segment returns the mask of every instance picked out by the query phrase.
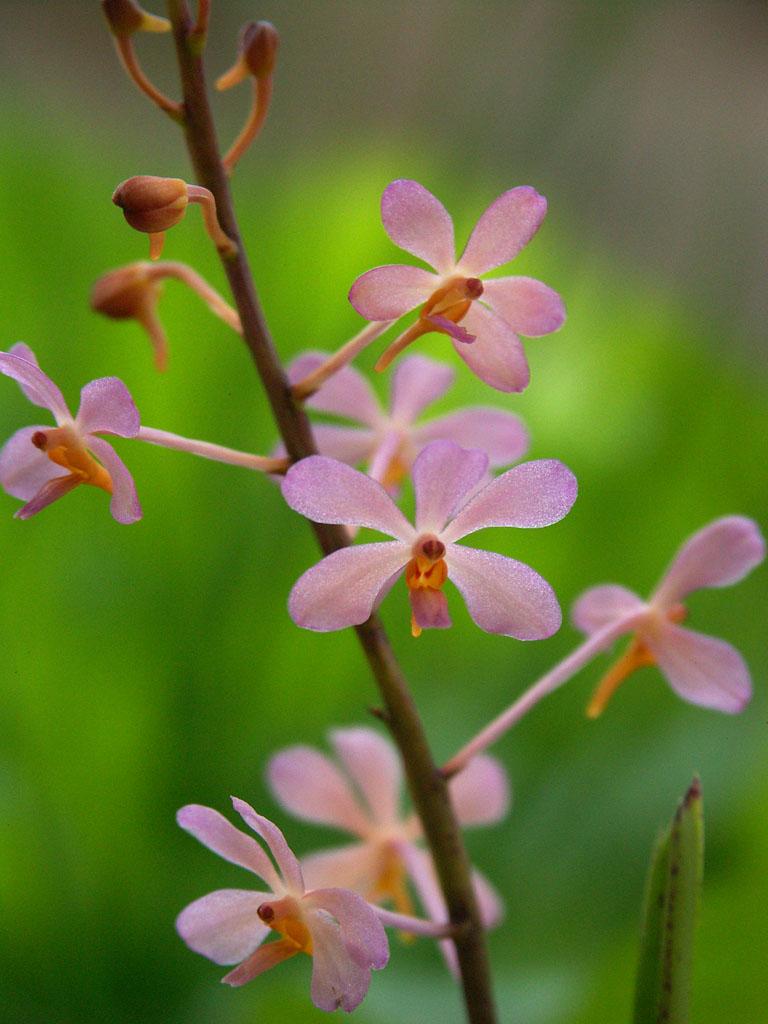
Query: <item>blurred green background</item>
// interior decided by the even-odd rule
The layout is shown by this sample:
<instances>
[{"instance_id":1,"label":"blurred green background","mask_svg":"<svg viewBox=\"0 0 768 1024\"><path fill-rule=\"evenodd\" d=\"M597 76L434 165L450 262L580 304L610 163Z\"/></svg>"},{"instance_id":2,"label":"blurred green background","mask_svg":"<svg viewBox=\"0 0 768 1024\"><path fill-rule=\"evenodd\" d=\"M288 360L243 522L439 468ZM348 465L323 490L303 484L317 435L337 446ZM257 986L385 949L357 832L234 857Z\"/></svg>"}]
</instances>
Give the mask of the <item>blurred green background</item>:
<instances>
[{"instance_id":1,"label":"blurred green background","mask_svg":"<svg viewBox=\"0 0 768 1024\"><path fill-rule=\"evenodd\" d=\"M458 383L442 406L491 402L523 414L533 434L532 457L561 457L580 478L580 501L563 523L543 531L488 531L481 543L529 562L554 584L565 610L585 587L611 579L647 593L685 536L717 516L737 511L764 521L768 412L764 342L765 164L766 13L763 4L367 3L275 3L268 9L215 1L210 66L216 74L228 66L241 21L268 16L284 33L274 107L262 140L237 170L234 189L268 319L285 360L306 347L334 347L360 328L345 293L360 271L399 258L378 224L380 190L395 177L417 177L445 201L462 239L486 204L506 187L531 182L550 198L549 218L515 267L559 289L570 317L560 334L527 343L534 381L524 396L506 397L483 388L437 338L421 350L457 363ZM11 1024L223 1024L324 1019L308 1002L308 963L291 961L238 992L217 984L223 971L186 950L173 931L173 917L187 902L214 888L249 885L247 877L203 849L174 825L174 810L190 801L226 809L233 792L276 819L300 853L341 838L291 821L269 798L262 773L270 753L296 741L322 745L329 726L364 722L376 695L353 636L299 633L284 611L290 585L317 558L310 532L265 478L126 440L118 448L135 474L146 516L131 528L112 522L104 495L84 487L28 523L12 520L16 500L2 495L0 605L4 681L0 706L0 893L2 920L0 1019ZM586 669L497 746L515 787L515 804L506 823L467 835L473 858L505 896L508 916L490 940L503 1022L577 1024L629 1019L643 876L652 841L695 771L702 775L707 825L706 882L697 954L693 1018L698 1024L762 1020L768 995L765 569L734 588L693 595L693 625L737 644L754 671L755 702L733 719L682 704L650 668L623 687L601 720L588 723L582 709L606 659ZM169 374L155 375L148 343L135 325L104 322L86 308L90 284L106 269L146 256L146 239L131 231L108 199L117 182L135 173L188 175L179 135L122 78L96 4L5 2L0 193L3 346L25 340L73 404L83 382L112 373L125 379L146 424L251 450L268 451L276 437L245 348L178 285L168 284L160 309L172 345ZM453 631L410 639L404 594L397 587L382 610L439 757L443 758L579 641L568 622L551 640L528 645L480 633L452 594ZM433 947L393 941L393 966L376 977L357 1017L363 1022L462 1020L458 995ZM167 257L189 261L222 290L223 278L193 210L168 238ZM155 36L138 44L146 66L169 91L175 90L170 40ZM3 437L38 417L12 382L5 381L0 409ZM245 92L216 99L223 139L235 134L246 105Z\"/></svg>"}]
</instances>

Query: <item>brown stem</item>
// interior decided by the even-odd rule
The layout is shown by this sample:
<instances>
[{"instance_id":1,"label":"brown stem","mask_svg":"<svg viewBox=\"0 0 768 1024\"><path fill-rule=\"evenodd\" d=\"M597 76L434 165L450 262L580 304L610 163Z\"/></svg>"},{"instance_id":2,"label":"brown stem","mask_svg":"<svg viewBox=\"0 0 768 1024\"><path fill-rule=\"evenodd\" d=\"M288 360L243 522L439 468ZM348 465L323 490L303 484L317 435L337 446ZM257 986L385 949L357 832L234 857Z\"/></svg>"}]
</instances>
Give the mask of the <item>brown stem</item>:
<instances>
[{"instance_id":1,"label":"brown stem","mask_svg":"<svg viewBox=\"0 0 768 1024\"><path fill-rule=\"evenodd\" d=\"M491 988L485 936L471 882L470 869L459 826L450 803L447 785L430 751L425 732L406 683L377 616L355 629L381 692L387 710L387 720L402 757L414 805L421 819L453 926L468 1020L473 1024L494 1024L496 1018ZM294 399L265 322L237 226L226 170L223 165L208 101L202 60L188 40L193 25L186 0L168 0L168 11L173 25L184 98L184 129L196 179L215 195L222 230L239 245L235 254L222 261L242 323L244 340L250 349L288 453L294 461L316 452L308 418ZM350 543L347 531L339 526L312 524L321 547L326 555Z\"/></svg>"}]
</instances>

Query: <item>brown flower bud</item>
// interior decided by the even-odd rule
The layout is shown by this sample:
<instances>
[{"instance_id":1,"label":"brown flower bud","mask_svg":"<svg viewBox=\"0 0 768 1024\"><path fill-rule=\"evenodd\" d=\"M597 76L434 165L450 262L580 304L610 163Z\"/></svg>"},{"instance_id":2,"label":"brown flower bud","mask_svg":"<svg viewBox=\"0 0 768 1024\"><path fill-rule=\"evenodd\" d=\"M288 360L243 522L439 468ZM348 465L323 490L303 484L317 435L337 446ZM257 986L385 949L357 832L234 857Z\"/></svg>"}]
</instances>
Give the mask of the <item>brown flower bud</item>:
<instances>
[{"instance_id":1,"label":"brown flower bud","mask_svg":"<svg viewBox=\"0 0 768 1024\"><path fill-rule=\"evenodd\" d=\"M267 21L259 21L245 26L242 32L240 46L243 57L251 75L256 78L263 78L273 73L279 42L279 35L273 24Z\"/></svg>"},{"instance_id":2,"label":"brown flower bud","mask_svg":"<svg viewBox=\"0 0 768 1024\"><path fill-rule=\"evenodd\" d=\"M180 179L165 178L142 175L128 179L119 185L112 196L112 201L123 210L127 222L137 230L152 234L164 231L178 223L184 216L189 200L187 183Z\"/></svg>"},{"instance_id":3,"label":"brown flower bud","mask_svg":"<svg viewBox=\"0 0 768 1024\"><path fill-rule=\"evenodd\" d=\"M101 0L102 9L107 19L111 31L117 38L125 38L138 31L161 32L170 31L171 25L167 19L150 14L142 9L134 0Z\"/></svg>"},{"instance_id":4,"label":"brown flower bud","mask_svg":"<svg viewBox=\"0 0 768 1024\"><path fill-rule=\"evenodd\" d=\"M160 284L151 277L152 264L138 262L106 273L95 282L91 291L90 304L92 309L114 319L142 318L149 307L154 306L161 289Z\"/></svg>"}]
</instances>

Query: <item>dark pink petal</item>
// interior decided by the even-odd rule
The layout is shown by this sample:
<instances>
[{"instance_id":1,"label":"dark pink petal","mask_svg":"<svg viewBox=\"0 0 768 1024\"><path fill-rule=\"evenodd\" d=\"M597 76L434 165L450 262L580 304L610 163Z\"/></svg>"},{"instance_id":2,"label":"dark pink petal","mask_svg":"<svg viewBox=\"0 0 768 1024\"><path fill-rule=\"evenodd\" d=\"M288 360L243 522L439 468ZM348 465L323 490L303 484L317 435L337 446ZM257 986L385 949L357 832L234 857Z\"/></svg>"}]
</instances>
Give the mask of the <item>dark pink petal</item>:
<instances>
[{"instance_id":1,"label":"dark pink petal","mask_svg":"<svg viewBox=\"0 0 768 1024\"><path fill-rule=\"evenodd\" d=\"M501 318L477 302L473 302L472 306L462 321L463 326L477 339L471 344L454 343L455 350L477 376L492 387L505 393L522 392L529 383L530 372L522 345L517 335Z\"/></svg>"},{"instance_id":2,"label":"dark pink petal","mask_svg":"<svg viewBox=\"0 0 768 1024\"><path fill-rule=\"evenodd\" d=\"M483 477L488 467L488 458L482 451L464 449L452 441L435 441L425 447L416 459L411 470L416 498L416 528L419 533L429 532L440 533L447 522L466 497Z\"/></svg>"},{"instance_id":3,"label":"dark pink petal","mask_svg":"<svg viewBox=\"0 0 768 1024\"><path fill-rule=\"evenodd\" d=\"M465 826L492 824L505 816L509 808L510 798L509 786L506 772L501 763L491 756L481 754L473 758L465 768L449 781L449 790L454 810L461 825Z\"/></svg>"},{"instance_id":4,"label":"dark pink petal","mask_svg":"<svg viewBox=\"0 0 768 1024\"><path fill-rule=\"evenodd\" d=\"M696 589L731 585L740 580L765 558L765 542L758 527L752 520L739 516L729 516L714 521L695 533L680 549L652 598L652 603L664 606L674 604Z\"/></svg>"},{"instance_id":5,"label":"dark pink petal","mask_svg":"<svg viewBox=\"0 0 768 1024\"><path fill-rule=\"evenodd\" d=\"M725 641L689 630L663 621L643 637L656 659L660 669L679 696L692 703L731 714L741 712L751 699L752 687L749 671L740 653Z\"/></svg>"},{"instance_id":6,"label":"dark pink petal","mask_svg":"<svg viewBox=\"0 0 768 1024\"><path fill-rule=\"evenodd\" d=\"M520 186L505 192L492 203L480 217L458 262L458 269L469 277L477 277L496 267L511 261L527 244L538 229L546 213L547 206L546 199L529 186Z\"/></svg>"},{"instance_id":7,"label":"dark pink petal","mask_svg":"<svg viewBox=\"0 0 768 1024\"><path fill-rule=\"evenodd\" d=\"M283 887L273 865L264 851L254 839L235 828L231 823L214 809L199 805L186 805L177 814L177 823L211 850L230 862L243 867L260 876L275 893L282 893Z\"/></svg>"},{"instance_id":8,"label":"dark pink petal","mask_svg":"<svg viewBox=\"0 0 768 1024\"><path fill-rule=\"evenodd\" d=\"M313 959L311 994L312 1001L317 1008L329 1012L340 1008L347 1012L354 1010L364 999L370 984L370 968L358 964L350 955L343 943L339 926L330 918L318 913L307 915L313 942Z\"/></svg>"},{"instance_id":9,"label":"dark pink petal","mask_svg":"<svg viewBox=\"0 0 768 1024\"><path fill-rule=\"evenodd\" d=\"M293 587L288 601L289 613L296 624L308 629L325 632L360 624L369 618L383 589L394 582L393 577L400 573L411 557L410 547L400 542L383 542L342 549L328 556L305 573Z\"/></svg>"},{"instance_id":10,"label":"dark pink petal","mask_svg":"<svg viewBox=\"0 0 768 1024\"><path fill-rule=\"evenodd\" d=\"M401 178L391 183L384 191L381 205L382 221L387 234L396 245L425 261L442 274L452 271L455 261L455 250L453 224L449 214L433 194L416 181Z\"/></svg>"},{"instance_id":11,"label":"dark pink petal","mask_svg":"<svg viewBox=\"0 0 768 1024\"><path fill-rule=\"evenodd\" d=\"M589 635L602 629L611 623L640 612L647 607L639 597L622 586L609 584L597 586L588 590L577 599L571 610L571 617L576 628ZM634 627L628 623L628 632Z\"/></svg>"},{"instance_id":12,"label":"dark pink petal","mask_svg":"<svg viewBox=\"0 0 768 1024\"><path fill-rule=\"evenodd\" d=\"M455 379L455 373L449 366L419 355L412 355L403 359L395 369L392 380L390 410L390 417L402 425L411 425L426 407L444 395Z\"/></svg>"},{"instance_id":13,"label":"dark pink petal","mask_svg":"<svg viewBox=\"0 0 768 1024\"><path fill-rule=\"evenodd\" d=\"M290 939L284 938L260 946L251 956L223 978L222 982L233 987L240 987L278 964L300 952L300 948Z\"/></svg>"},{"instance_id":14,"label":"dark pink petal","mask_svg":"<svg viewBox=\"0 0 768 1024\"><path fill-rule=\"evenodd\" d=\"M25 520L30 518L57 500L63 497L76 487L81 481L73 475L66 475L62 477L56 477L45 483L35 495L23 506L14 513L15 518Z\"/></svg>"},{"instance_id":15,"label":"dark pink petal","mask_svg":"<svg viewBox=\"0 0 768 1024\"><path fill-rule=\"evenodd\" d=\"M302 858L302 869L308 890L331 887L344 886L365 895L373 890L381 871L381 862L378 844L365 842L320 851Z\"/></svg>"},{"instance_id":16,"label":"dark pink petal","mask_svg":"<svg viewBox=\"0 0 768 1024\"><path fill-rule=\"evenodd\" d=\"M439 332L446 333L451 337L453 341L462 344L471 344L476 340L476 336L468 332L461 323L457 323L442 315L438 314L432 314L424 317L424 322L429 323Z\"/></svg>"},{"instance_id":17,"label":"dark pink petal","mask_svg":"<svg viewBox=\"0 0 768 1024\"><path fill-rule=\"evenodd\" d=\"M270 760L267 770L268 781L277 800L294 815L303 819L337 827L358 835L366 833L368 821L347 780L329 759L314 749L304 746L296 746L281 751Z\"/></svg>"},{"instance_id":18,"label":"dark pink petal","mask_svg":"<svg viewBox=\"0 0 768 1024\"><path fill-rule=\"evenodd\" d=\"M480 449L488 455L490 466L495 468L516 462L526 454L530 441L528 432L522 421L515 415L502 410L486 407L471 407L436 419L415 428L412 432L413 441L419 447L433 440L440 439L451 440L468 449Z\"/></svg>"},{"instance_id":19,"label":"dark pink petal","mask_svg":"<svg viewBox=\"0 0 768 1024\"><path fill-rule=\"evenodd\" d=\"M387 965L389 957L388 941L383 926L374 911L360 895L345 888L328 888L309 892L302 901L302 906L315 911L320 910L331 914L338 923L343 944L350 957L361 967L380 969Z\"/></svg>"},{"instance_id":20,"label":"dark pink petal","mask_svg":"<svg viewBox=\"0 0 768 1024\"><path fill-rule=\"evenodd\" d=\"M485 631L515 637L522 640L533 640L546 638L557 631L561 623L561 612L553 590L543 578L527 565L499 554L450 544L446 556L449 577L461 592L471 616L478 626Z\"/></svg>"},{"instance_id":21,"label":"dark pink petal","mask_svg":"<svg viewBox=\"0 0 768 1024\"><path fill-rule=\"evenodd\" d=\"M312 424L312 431L315 442L320 454L340 461L352 466L368 461L375 448L377 435L371 429L335 426L331 424Z\"/></svg>"},{"instance_id":22,"label":"dark pink petal","mask_svg":"<svg viewBox=\"0 0 768 1024\"><path fill-rule=\"evenodd\" d=\"M427 301L440 284L441 278L423 269L404 265L385 265L370 270L356 279L349 292L349 300L354 309L368 321L383 321L394 320Z\"/></svg>"},{"instance_id":23,"label":"dark pink petal","mask_svg":"<svg viewBox=\"0 0 768 1024\"><path fill-rule=\"evenodd\" d=\"M213 892L188 905L176 919L176 930L191 949L222 965L238 963L252 954L271 930L258 918L258 907L271 898L273 894L240 890L226 889Z\"/></svg>"},{"instance_id":24,"label":"dark pink petal","mask_svg":"<svg viewBox=\"0 0 768 1024\"><path fill-rule=\"evenodd\" d=\"M543 527L558 522L569 512L577 495L577 481L571 471L558 460L534 460L514 467L493 480L466 503L443 532L444 542L452 542L483 528L494 526L529 528Z\"/></svg>"},{"instance_id":25,"label":"dark pink petal","mask_svg":"<svg viewBox=\"0 0 768 1024\"><path fill-rule=\"evenodd\" d=\"M82 433L102 432L124 437L133 437L138 433L140 425L139 413L131 395L124 383L116 377L107 377L92 381L84 386L81 391L81 401L77 416L76 423Z\"/></svg>"},{"instance_id":26,"label":"dark pink petal","mask_svg":"<svg viewBox=\"0 0 768 1024\"><path fill-rule=\"evenodd\" d=\"M441 629L450 628L452 624L445 594L441 591L426 589L418 589L409 591L409 596L413 620L420 629L436 628Z\"/></svg>"},{"instance_id":27,"label":"dark pink petal","mask_svg":"<svg viewBox=\"0 0 768 1024\"><path fill-rule=\"evenodd\" d=\"M365 377L352 366L347 365L339 370L323 384L319 390L306 401L307 407L373 426L380 422L382 414L380 403ZM301 354L288 366L287 375L291 384L297 384L316 370L330 357L328 353L314 351Z\"/></svg>"},{"instance_id":28,"label":"dark pink petal","mask_svg":"<svg viewBox=\"0 0 768 1024\"><path fill-rule=\"evenodd\" d=\"M32 403L51 411L59 424L73 419L61 392L51 379L40 370L36 360L31 361L22 354L33 355L26 345L15 345L9 352L0 352L0 372L13 379L19 383L24 394Z\"/></svg>"},{"instance_id":29,"label":"dark pink petal","mask_svg":"<svg viewBox=\"0 0 768 1024\"><path fill-rule=\"evenodd\" d=\"M402 773L399 755L391 743L372 729L360 727L334 730L330 734L331 742L338 758L363 796L370 811L371 818L378 823L392 823L399 820Z\"/></svg>"},{"instance_id":30,"label":"dark pink petal","mask_svg":"<svg viewBox=\"0 0 768 1024\"><path fill-rule=\"evenodd\" d=\"M408 542L414 538L414 530L381 485L364 474L338 461L322 456L312 456L292 465L285 477L282 487L283 496L290 507L314 522L365 526Z\"/></svg>"},{"instance_id":31,"label":"dark pink petal","mask_svg":"<svg viewBox=\"0 0 768 1024\"><path fill-rule=\"evenodd\" d=\"M124 524L130 524L140 519L143 513L137 495L132 475L110 444L102 439L89 435L87 439L87 447L94 454L107 470L112 478L113 492L110 504L110 511L115 520Z\"/></svg>"},{"instance_id":32,"label":"dark pink petal","mask_svg":"<svg viewBox=\"0 0 768 1024\"><path fill-rule=\"evenodd\" d=\"M509 325L514 331L527 337L537 337L546 335L559 329L562 325L566 316L564 304L558 293L540 281L528 277L516 276L484 280L483 301L487 302Z\"/></svg>"},{"instance_id":33,"label":"dark pink petal","mask_svg":"<svg viewBox=\"0 0 768 1024\"><path fill-rule=\"evenodd\" d=\"M298 860L288 845L282 832L272 821L257 813L247 802L235 797L231 797L233 806L243 819L267 844L287 886L294 893L303 895L304 889L303 878Z\"/></svg>"},{"instance_id":34,"label":"dark pink petal","mask_svg":"<svg viewBox=\"0 0 768 1024\"><path fill-rule=\"evenodd\" d=\"M51 461L46 455L32 443L32 437L35 433L44 432L51 428L43 426L29 426L21 429L11 436L0 453L0 484L6 492L27 502L47 483L52 479L69 475L67 470Z\"/></svg>"}]
</instances>

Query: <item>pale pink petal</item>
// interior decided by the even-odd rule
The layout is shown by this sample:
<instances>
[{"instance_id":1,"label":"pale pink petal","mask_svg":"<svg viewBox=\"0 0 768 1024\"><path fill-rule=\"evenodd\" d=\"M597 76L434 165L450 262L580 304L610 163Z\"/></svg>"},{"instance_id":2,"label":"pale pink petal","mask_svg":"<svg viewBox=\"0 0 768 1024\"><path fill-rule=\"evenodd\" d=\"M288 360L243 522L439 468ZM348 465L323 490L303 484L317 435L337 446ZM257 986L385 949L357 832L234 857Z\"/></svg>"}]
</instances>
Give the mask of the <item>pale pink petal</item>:
<instances>
[{"instance_id":1,"label":"pale pink petal","mask_svg":"<svg viewBox=\"0 0 768 1024\"><path fill-rule=\"evenodd\" d=\"M655 604L666 606L676 603L692 591L700 588L728 586L740 580L765 558L765 542L758 527L752 520L739 516L729 516L714 521L700 530L687 540L675 557L651 600Z\"/></svg>"},{"instance_id":2,"label":"pale pink petal","mask_svg":"<svg viewBox=\"0 0 768 1024\"><path fill-rule=\"evenodd\" d=\"M14 513L14 517L23 520L28 519L64 496L80 484L80 480L72 474L59 477L55 477L44 484L36 494L23 506Z\"/></svg>"},{"instance_id":3,"label":"pale pink petal","mask_svg":"<svg viewBox=\"0 0 768 1024\"><path fill-rule=\"evenodd\" d=\"M561 624L561 612L552 587L537 573L525 564L496 553L450 544L446 556L449 577L461 592L471 616L478 626L485 631L515 637L522 640L543 639L555 633Z\"/></svg>"},{"instance_id":4,"label":"pale pink petal","mask_svg":"<svg viewBox=\"0 0 768 1024\"><path fill-rule=\"evenodd\" d=\"M530 528L543 527L558 522L568 513L577 496L577 481L571 471L559 460L535 460L518 465L497 477L467 502L442 534L446 543L455 541L476 531L491 526Z\"/></svg>"},{"instance_id":5,"label":"pale pink petal","mask_svg":"<svg viewBox=\"0 0 768 1024\"><path fill-rule=\"evenodd\" d=\"M431 858L429 854L410 843L402 843L400 848L407 871L426 914L432 921L443 922L448 919L448 911L437 878ZM451 972L458 977L458 961L453 940L445 939L437 943Z\"/></svg>"},{"instance_id":6,"label":"pale pink petal","mask_svg":"<svg viewBox=\"0 0 768 1024\"><path fill-rule=\"evenodd\" d=\"M422 629L428 629L432 628L443 629L450 628L452 623L445 594L439 590L425 589L421 588L409 591L409 597L413 621Z\"/></svg>"},{"instance_id":7,"label":"pale pink petal","mask_svg":"<svg viewBox=\"0 0 768 1024\"><path fill-rule=\"evenodd\" d=\"M478 276L513 259L527 244L538 229L546 213L547 206L546 199L529 186L520 186L505 192L488 207L477 223L458 262L458 268L469 276Z\"/></svg>"},{"instance_id":8,"label":"pale pink petal","mask_svg":"<svg viewBox=\"0 0 768 1024\"><path fill-rule=\"evenodd\" d=\"M306 403L307 407L369 425L374 426L381 420L382 411L378 398L364 376L352 366L348 365L335 372ZM328 353L317 351L300 354L287 368L287 375L291 384L297 384L316 370L330 357Z\"/></svg>"},{"instance_id":9,"label":"pale pink petal","mask_svg":"<svg viewBox=\"0 0 768 1024\"><path fill-rule=\"evenodd\" d=\"M392 460L401 455L405 439L403 433L399 430L391 430L378 438L370 457L367 473L370 477L383 485L389 495L395 498L399 492L400 488L399 482L384 483L391 467Z\"/></svg>"},{"instance_id":10,"label":"pale pink petal","mask_svg":"<svg viewBox=\"0 0 768 1024\"><path fill-rule=\"evenodd\" d=\"M540 281L528 277L517 276L483 280L483 299L514 331L527 337L540 337L558 330L562 325L566 316L564 304L558 293Z\"/></svg>"},{"instance_id":11,"label":"pale pink petal","mask_svg":"<svg viewBox=\"0 0 768 1024\"><path fill-rule=\"evenodd\" d=\"M6 443L0 453L0 484L6 492L17 498L28 501L51 479L68 475L68 471L50 460L47 455L32 443L32 437L35 433L44 432L51 428L43 426L30 426L17 431Z\"/></svg>"},{"instance_id":12,"label":"pale pink petal","mask_svg":"<svg viewBox=\"0 0 768 1024\"><path fill-rule=\"evenodd\" d=\"M455 350L477 376L492 387L506 393L523 391L529 382L530 372L522 345L517 335L501 318L478 302L474 302L462 321L463 326L477 339L471 344L454 343Z\"/></svg>"},{"instance_id":13,"label":"pale pink petal","mask_svg":"<svg viewBox=\"0 0 768 1024\"><path fill-rule=\"evenodd\" d=\"M402 179L392 182L383 192L381 207L382 221L387 234L396 245L425 261L441 273L449 272L454 267L455 251L453 224L450 216L437 198L417 181Z\"/></svg>"},{"instance_id":14,"label":"pale pink petal","mask_svg":"<svg viewBox=\"0 0 768 1024\"><path fill-rule=\"evenodd\" d=\"M42 372L33 356L33 361L24 357L33 353L25 346L20 344L15 346L8 352L0 352L0 372L17 381L28 400L35 404L52 412L56 420L60 424L73 418L59 389L49 377Z\"/></svg>"},{"instance_id":15,"label":"pale pink petal","mask_svg":"<svg viewBox=\"0 0 768 1024\"><path fill-rule=\"evenodd\" d=\"M465 450L452 441L435 441L424 448L415 461L412 470L412 475L416 499L416 526L419 533L429 532L440 533L450 518L483 477L488 467L488 457L480 450Z\"/></svg>"},{"instance_id":16,"label":"pale pink petal","mask_svg":"<svg viewBox=\"0 0 768 1024\"><path fill-rule=\"evenodd\" d=\"M88 449L94 454L110 474L113 486L110 508L113 518L120 523L129 524L138 521L142 516L142 512L131 473L109 443L90 434L86 440Z\"/></svg>"},{"instance_id":17,"label":"pale pink petal","mask_svg":"<svg viewBox=\"0 0 768 1024\"><path fill-rule=\"evenodd\" d=\"M307 922L311 931L313 943L311 998L315 1006L322 1010L330 1012L340 1008L350 1013L363 1001L370 984L370 967L362 966L353 959L344 944L338 924L328 917L315 913L308 916Z\"/></svg>"},{"instance_id":18,"label":"pale pink petal","mask_svg":"<svg viewBox=\"0 0 768 1024\"><path fill-rule=\"evenodd\" d=\"M292 589L288 603L289 613L296 624L308 629L325 632L360 624L368 619L383 594L394 582L411 557L410 548L401 542L385 542L345 548L333 553L303 574Z\"/></svg>"},{"instance_id":19,"label":"pale pink petal","mask_svg":"<svg viewBox=\"0 0 768 1024\"><path fill-rule=\"evenodd\" d=\"M639 597L627 589L618 585L609 584L593 587L580 596L574 604L571 611L571 618L576 628L589 635L601 630L609 624L641 612L647 607ZM628 630L633 628L630 622Z\"/></svg>"},{"instance_id":20,"label":"pale pink petal","mask_svg":"<svg viewBox=\"0 0 768 1024\"><path fill-rule=\"evenodd\" d=\"M375 447L377 435L371 429L335 426L330 424L320 424L312 423L312 432L317 447L320 454L354 466L367 461Z\"/></svg>"},{"instance_id":21,"label":"pale pink petal","mask_svg":"<svg viewBox=\"0 0 768 1024\"><path fill-rule=\"evenodd\" d=\"M495 927L503 916L504 910L503 901L495 889L480 871L474 868L471 873L473 886L478 903L481 920L485 928L489 929Z\"/></svg>"},{"instance_id":22,"label":"pale pink petal","mask_svg":"<svg viewBox=\"0 0 768 1024\"><path fill-rule=\"evenodd\" d=\"M388 824L399 820L400 798L402 775L400 758L393 744L373 730L365 727L332 730L330 740L337 756L365 799L373 820L382 824Z\"/></svg>"},{"instance_id":23,"label":"pale pink petal","mask_svg":"<svg viewBox=\"0 0 768 1024\"><path fill-rule=\"evenodd\" d=\"M526 454L530 441L527 429L517 416L502 410L488 407L471 407L436 419L415 428L412 432L413 441L418 447L431 441L438 439L453 440L463 448L483 450L488 456L490 466L495 468L516 462Z\"/></svg>"},{"instance_id":24,"label":"pale pink petal","mask_svg":"<svg viewBox=\"0 0 768 1024\"><path fill-rule=\"evenodd\" d=\"M252 954L271 930L258 918L258 907L271 898L272 894L241 890L226 889L213 892L188 905L177 917L176 928L181 937L191 949L222 965L238 963Z\"/></svg>"},{"instance_id":25,"label":"pale pink petal","mask_svg":"<svg viewBox=\"0 0 768 1024\"><path fill-rule=\"evenodd\" d=\"M268 762L267 773L269 784L277 800L294 815L302 819L338 827L354 834L362 834L367 830L368 821L346 779L329 759L314 749L304 746L294 746L278 753Z\"/></svg>"},{"instance_id":26,"label":"pale pink petal","mask_svg":"<svg viewBox=\"0 0 768 1024\"><path fill-rule=\"evenodd\" d=\"M233 806L243 819L267 844L282 876L289 889L295 893L304 894L304 884L299 862L293 852L288 845L282 832L275 824L265 817L257 813L247 802L235 797L231 797Z\"/></svg>"},{"instance_id":27,"label":"pale pink petal","mask_svg":"<svg viewBox=\"0 0 768 1024\"><path fill-rule=\"evenodd\" d=\"M349 300L354 309L368 321L383 321L394 320L427 301L440 284L441 278L423 269L404 265L384 265L370 270L356 279L349 292Z\"/></svg>"},{"instance_id":28,"label":"pale pink petal","mask_svg":"<svg viewBox=\"0 0 768 1024\"><path fill-rule=\"evenodd\" d=\"M396 368L393 375L391 389L390 415L392 419L403 425L410 425L427 406L444 395L455 379L455 373L449 366L419 355L412 355L403 359Z\"/></svg>"},{"instance_id":29,"label":"pale pink petal","mask_svg":"<svg viewBox=\"0 0 768 1024\"><path fill-rule=\"evenodd\" d=\"M330 913L338 923L343 944L349 955L359 966L380 969L387 965L389 957L388 941L383 926L374 911L362 897L346 888L323 888L307 893L302 902L302 908Z\"/></svg>"},{"instance_id":30,"label":"pale pink petal","mask_svg":"<svg viewBox=\"0 0 768 1024\"><path fill-rule=\"evenodd\" d=\"M683 699L696 704L728 713L737 713L743 710L751 698L752 688L749 671L740 653L727 642L680 627L664 621L643 637L657 661L659 667L673 688Z\"/></svg>"},{"instance_id":31,"label":"pale pink petal","mask_svg":"<svg viewBox=\"0 0 768 1024\"><path fill-rule=\"evenodd\" d=\"M381 871L381 857L378 844L365 842L319 851L302 858L301 864L307 890L330 887L343 886L357 892L366 897L374 890Z\"/></svg>"},{"instance_id":32,"label":"pale pink petal","mask_svg":"<svg viewBox=\"0 0 768 1024\"><path fill-rule=\"evenodd\" d=\"M508 812L510 800L509 786L506 771L498 760L487 755L480 754L473 758L461 772L450 779L449 786L451 799L457 818L462 826L468 826L490 824L500 820Z\"/></svg>"},{"instance_id":33,"label":"pale pink petal","mask_svg":"<svg viewBox=\"0 0 768 1024\"><path fill-rule=\"evenodd\" d=\"M300 948L290 939L284 938L261 946L247 959L236 968L222 978L222 983L235 987L240 987L278 964L300 952Z\"/></svg>"},{"instance_id":34,"label":"pale pink petal","mask_svg":"<svg viewBox=\"0 0 768 1024\"><path fill-rule=\"evenodd\" d=\"M283 887L273 865L264 851L254 839L235 828L230 822L214 809L199 805L187 805L179 810L177 817L178 824L211 850L230 862L243 867L261 877L274 892L281 894Z\"/></svg>"},{"instance_id":35,"label":"pale pink petal","mask_svg":"<svg viewBox=\"0 0 768 1024\"><path fill-rule=\"evenodd\" d=\"M407 542L414 538L414 530L381 485L364 474L338 461L322 456L311 456L293 465L285 476L282 487L283 496L290 507L314 522L365 526Z\"/></svg>"},{"instance_id":36,"label":"pale pink petal","mask_svg":"<svg viewBox=\"0 0 768 1024\"><path fill-rule=\"evenodd\" d=\"M104 432L124 437L133 437L138 433L140 425L139 413L131 395L124 383L116 377L107 377L92 381L84 386L81 391L81 401L77 416L76 423L82 433Z\"/></svg>"}]
</instances>

